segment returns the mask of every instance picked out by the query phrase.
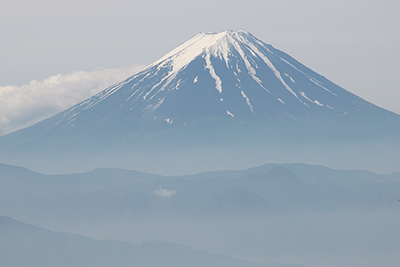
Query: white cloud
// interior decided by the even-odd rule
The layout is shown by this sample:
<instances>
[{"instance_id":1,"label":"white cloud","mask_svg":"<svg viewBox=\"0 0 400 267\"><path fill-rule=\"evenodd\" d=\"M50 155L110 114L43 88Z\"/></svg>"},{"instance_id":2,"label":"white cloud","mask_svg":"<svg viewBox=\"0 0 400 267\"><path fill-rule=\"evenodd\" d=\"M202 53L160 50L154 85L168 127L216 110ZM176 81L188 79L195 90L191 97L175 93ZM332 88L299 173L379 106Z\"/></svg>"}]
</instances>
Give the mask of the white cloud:
<instances>
[{"instance_id":1,"label":"white cloud","mask_svg":"<svg viewBox=\"0 0 400 267\"><path fill-rule=\"evenodd\" d=\"M0 136L31 125L37 122L54 115L76 104L97 93L111 85L124 79L134 74L142 68L142 66L132 66L128 67L124 66L116 69L103 69L89 72L85 71L78 71L64 75L60 74L52 76L42 81L32 80L29 85L17 86L4 86L0 87Z\"/></svg>"},{"instance_id":2,"label":"white cloud","mask_svg":"<svg viewBox=\"0 0 400 267\"><path fill-rule=\"evenodd\" d=\"M153 193L158 196L165 197L172 197L175 193L176 195L176 191L172 190L164 189L160 188L160 189L154 191Z\"/></svg>"}]
</instances>

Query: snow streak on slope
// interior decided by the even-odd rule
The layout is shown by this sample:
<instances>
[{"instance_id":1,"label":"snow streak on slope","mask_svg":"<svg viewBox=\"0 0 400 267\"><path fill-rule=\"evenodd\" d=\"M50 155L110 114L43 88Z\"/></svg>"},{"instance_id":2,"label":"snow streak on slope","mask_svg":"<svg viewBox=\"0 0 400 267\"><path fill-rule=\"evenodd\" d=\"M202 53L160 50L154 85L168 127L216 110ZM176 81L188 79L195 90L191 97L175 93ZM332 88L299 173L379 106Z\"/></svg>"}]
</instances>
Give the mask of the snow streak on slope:
<instances>
[{"instance_id":1,"label":"snow streak on slope","mask_svg":"<svg viewBox=\"0 0 400 267\"><path fill-rule=\"evenodd\" d=\"M253 114L254 114L254 112L252 104L251 104L249 99L246 94L242 91L241 92L241 93L244 99L245 97L246 101L246 102L250 109Z\"/></svg>"},{"instance_id":2,"label":"snow streak on slope","mask_svg":"<svg viewBox=\"0 0 400 267\"><path fill-rule=\"evenodd\" d=\"M300 70L292 64L286 60L284 59L281 60L285 62L285 63L289 65L295 69L308 77L310 81L311 81L318 86L322 88L328 92L334 95L337 95L335 94L328 89L326 87L322 86L320 82L316 80L312 77ZM293 80L291 77L290 78Z\"/></svg>"},{"instance_id":3,"label":"snow streak on slope","mask_svg":"<svg viewBox=\"0 0 400 267\"><path fill-rule=\"evenodd\" d=\"M206 60L206 64L207 64L205 68L209 70L211 76L215 79L216 87L216 89L220 92L218 93L222 93L222 88L221 83L222 85L221 79L216 75L215 70L212 65L210 59L210 53L207 53L205 58Z\"/></svg>"},{"instance_id":4,"label":"snow streak on slope","mask_svg":"<svg viewBox=\"0 0 400 267\"><path fill-rule=\"evenodd\" d=\"M233 46L240 55L243 60L248 71L248 72L251 76L261 87L265 89L263 85L262 86L262 81L256 76L256 72L254 68L251 65L245 54L245 53L241 48L239 43L235 42L233 38L231 38Z\"/></svg>"},{"instance_id":5,"label":"snow streak on slope","mask_svg":"<svg viewBox=\"0 0 400 267\"><path fill-rule=\"evenodd\" d=\"M278 79L290 93L291 93L301 102L302 102L298 97L296 93L286 84L282 77L280 73L275 67L270 60L253 45L254 44L249 43L249 46L256 52L259 57L263 59L263 60L274 73L275 75Z\"/></svg>"}]
</instances>

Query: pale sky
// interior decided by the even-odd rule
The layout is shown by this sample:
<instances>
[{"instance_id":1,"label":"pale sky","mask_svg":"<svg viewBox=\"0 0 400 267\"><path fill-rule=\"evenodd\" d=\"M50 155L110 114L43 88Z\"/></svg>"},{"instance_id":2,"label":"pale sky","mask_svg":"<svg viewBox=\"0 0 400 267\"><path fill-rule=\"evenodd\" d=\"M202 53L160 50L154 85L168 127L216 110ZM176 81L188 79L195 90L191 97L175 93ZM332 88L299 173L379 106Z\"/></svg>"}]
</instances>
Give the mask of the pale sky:
<instances>
[{"instance_id":1,"label":"pale sky","mask_svg":"<svg viewBox=\"0 0 400 267\"><path fill-rule=\"evenodd\" d=\"M58 112L119 80L129 76L144 66L151 63L200 32L218 32L228 29L249 31L258 38L287 53L315 71L348 90L373 103L400 114L400 1L396 0L304 0L191 0L148 0L144 1L124 0L105 0L101 1L87 0L56 1L48 0L2 0L0 6L0 135L25 126Z\"/></svg>"}]
</instances>

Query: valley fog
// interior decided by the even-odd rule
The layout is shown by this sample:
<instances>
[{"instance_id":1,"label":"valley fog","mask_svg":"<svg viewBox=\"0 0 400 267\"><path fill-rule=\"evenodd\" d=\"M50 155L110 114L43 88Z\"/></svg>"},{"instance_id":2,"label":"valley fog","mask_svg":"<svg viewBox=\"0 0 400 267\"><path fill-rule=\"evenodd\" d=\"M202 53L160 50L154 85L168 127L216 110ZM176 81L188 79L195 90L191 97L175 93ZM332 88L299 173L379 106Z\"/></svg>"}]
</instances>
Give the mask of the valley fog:
<instances>
[{"instance_id":1,"label":"valley fog","mask_svg":"<svg viewBox=\"0 0 400 267\"><path fill-rule=\"evenodd\" d=\"M0 212L19 221L57 232L75 234L100 240L117 240L140 246L151 241L185 245L197 250L224 255L253 262L288 264L299 264L310 267L325 266L397 266L399 261L400 235L398 228L400 218L398 197L400 193L400 174L379 175L372 172L336 170L320 166L300 164L268 164L254 168L237 171L206 172L194 175L170 177L117 169L98 169L87 173L63 175L45 175L17 167L2 165ZM43 242L48 239L43 234L37 242Z\"/></svg>"},{"instance_id":2,"label":"valley fog","mask_svg":"<svg viewBox=\"0 0 400 267\"><path fill-rule=\"evenodd\" d=\"M66 226L65 230L102 239L116 239L138 244L149 241L158 240L178 244L186 244L196 249L218 253L258 262L274 262L302 264L311 267L325 266L330 267L340 266L369 267L381 265L396 267L400 259L398 253L400 246L399 242L400 234L398 228L400 217L398 209L357 212L323 212L290 214L271 217L211 219L185 220L159 219L137 222L121 218L121 221L99 226L95 223L90 224L86 227L78 226Z\"/></svg>"}]
</instances>

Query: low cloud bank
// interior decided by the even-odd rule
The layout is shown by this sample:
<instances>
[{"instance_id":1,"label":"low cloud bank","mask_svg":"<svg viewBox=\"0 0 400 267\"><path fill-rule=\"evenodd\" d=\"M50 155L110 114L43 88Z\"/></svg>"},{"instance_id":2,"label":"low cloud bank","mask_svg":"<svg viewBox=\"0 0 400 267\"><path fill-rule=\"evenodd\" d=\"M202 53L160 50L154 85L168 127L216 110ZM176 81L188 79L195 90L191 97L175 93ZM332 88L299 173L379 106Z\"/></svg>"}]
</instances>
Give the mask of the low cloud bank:
<instances>
[{"instance_id":1,"label":"low cloud bank","mask_svg":"<svg viewBox=\"0 0 400 267\"><path fill-rule=\"evenodd\" d=\"M106 88L134 74L144 66L124 66L114 69L103 69L89 72L85 71L78 71L64 75L60 74L52 76L42 81L32 80L29 85L24 85L19 87L10 85L0 87L0 136L31 125L56 114L88 98Z\"/></svg>"}]
</instances>

